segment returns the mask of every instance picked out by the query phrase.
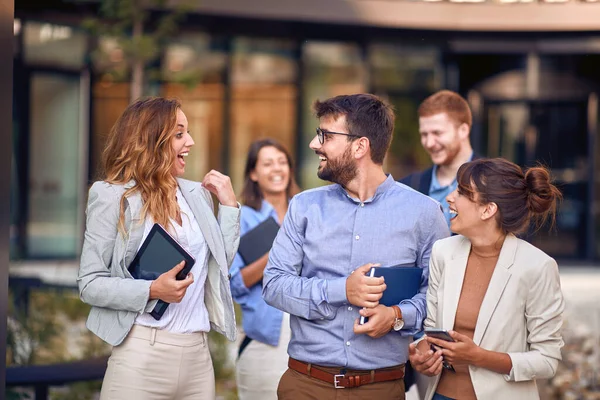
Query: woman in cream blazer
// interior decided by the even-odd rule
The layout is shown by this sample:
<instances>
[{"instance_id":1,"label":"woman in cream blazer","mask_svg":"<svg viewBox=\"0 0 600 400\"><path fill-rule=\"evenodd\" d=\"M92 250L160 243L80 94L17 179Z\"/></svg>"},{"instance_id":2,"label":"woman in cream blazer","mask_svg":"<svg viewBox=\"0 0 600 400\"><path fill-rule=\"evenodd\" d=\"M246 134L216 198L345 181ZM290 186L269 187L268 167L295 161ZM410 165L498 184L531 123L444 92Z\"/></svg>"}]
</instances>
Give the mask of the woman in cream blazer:
<instances>
[{"instance_id":1,"label":"woman in cream blazer","mask_svg":"<svg viewBox=\"0 0 600 400\"><path fill-rule=\"evenodd\" d=\"M161 98L150 98L136 101L127 108L111 130L103 156L105 180L94 183L89 192L85 234L78 277L79 294L82 300L92 306L86 325L94 333L113 347L102 387L100 399L210 399L215 397L214 371L206 339L208 331L214 329L234 342L236 335L236 325L227 272L238 249L240 210L229 178L216 171L210 171L201 183L180 179L185 170L185 161L194 143L188 131L188 122L178 101ZM183 261L175 266L164 266L167 271L154 280L133 279L128 268L154 223L161 223L197 261L185 279L176 281L175 276L184 266ZM149 315L159 299L172 304L158 321ZM219 216L214 217L211 191L219 201Z\"/></svg>"},{"instance_id":2,"label":"woman in cream blazer","mask_svg":"<svg viewBox=\"0 0 600 400\"><path fill-rule=\"evenodd\" d=\"M417 371L433 377L427 391L426 400L467 399L539 399L535 380L553 377L561 357L562 338L561 331L564 304L556 262L542 251L514 235L528 227L531 216L540 217L539 222L552 215L560 192L551 184L548 171L541 167L531 168L524 175L520 167L503 159L483 159L464 164L458 171L458 189L447 197L452 214L451 229L459 235L435 242L432 250L425 329L434 328L449 331L454 343L427 336L421 341L410 345L410 361Z\"/></svg>"}]
</instances>

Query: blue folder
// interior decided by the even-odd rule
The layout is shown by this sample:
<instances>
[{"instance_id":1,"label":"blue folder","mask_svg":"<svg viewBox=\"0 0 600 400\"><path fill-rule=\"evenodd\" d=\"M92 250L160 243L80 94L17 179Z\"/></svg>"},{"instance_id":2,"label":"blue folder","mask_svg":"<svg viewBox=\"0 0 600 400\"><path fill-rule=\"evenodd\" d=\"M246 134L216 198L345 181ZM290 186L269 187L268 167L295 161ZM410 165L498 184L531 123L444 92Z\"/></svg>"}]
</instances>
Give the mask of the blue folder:
<instances>
[{"instance_id":1,"label":"blue folder","mask_svg":"<svg viewBox=\"0 0 600 400\"><path fill-rule=\"evenodd\" d=\"M372 267L367 276L374 277L378 277L383 276L387 287L378 303L388 306L397 305L403 300L409 299L416 295L419 291L421 284L423 269L410 264L404 264L387 267ZM368 321L368 317L360 317L360 324L364 324Z\"/></svg>"}]
</instances>

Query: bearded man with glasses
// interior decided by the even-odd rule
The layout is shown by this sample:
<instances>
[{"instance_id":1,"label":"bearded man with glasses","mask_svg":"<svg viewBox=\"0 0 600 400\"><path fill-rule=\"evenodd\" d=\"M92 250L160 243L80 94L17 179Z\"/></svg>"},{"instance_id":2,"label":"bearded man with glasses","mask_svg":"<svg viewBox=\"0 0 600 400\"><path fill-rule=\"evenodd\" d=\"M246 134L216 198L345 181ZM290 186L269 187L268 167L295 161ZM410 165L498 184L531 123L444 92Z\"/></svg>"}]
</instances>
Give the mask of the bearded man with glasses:
<instances>
[{"instance_id":1,"label":"bearded man with glasses","mask_svg":"<svg viewBox=\"0 0 600 400\"><path fill-rule=\"evenodd\" d=\"M279 382L278 399L337 399L337 390L344 390L347 399L404 399L403 374L412 335L420 330L426 314L425 298L428 284L429 258L434 241L450 235L439 203L397 182L383 170L383 161L391 142L394 124L394 113L390 106L373 94L355 94L335 97L313 105L320 124L310 145L320 160L317 173L320 178L334 184L297 194L291 201L280 232L273 245L263 279L263 297L267 303L290 314L292 337L288 348L289 368ZM386 286L383 279L366 276L372 266L386 267L398 264L412 264L423 269L420 290L415 296L390 307L378 303ZM357 324L360 316L370 317L364 325Z\"/></svg>"}]
</instances>

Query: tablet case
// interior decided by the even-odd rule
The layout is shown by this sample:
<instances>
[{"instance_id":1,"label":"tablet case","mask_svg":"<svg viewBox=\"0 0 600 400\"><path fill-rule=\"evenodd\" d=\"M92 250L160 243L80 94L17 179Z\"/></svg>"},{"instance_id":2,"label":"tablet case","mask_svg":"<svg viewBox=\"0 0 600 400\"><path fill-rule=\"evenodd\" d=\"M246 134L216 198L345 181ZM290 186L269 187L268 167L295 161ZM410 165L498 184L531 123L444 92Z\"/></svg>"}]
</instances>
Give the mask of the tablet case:
<instances>
[{"instance_id":1,"label":"tablet case","mask_svg":"<svg viewBox=\"0 0 600 400\"><path fill-rule=\"evenodd\" d=\"M269 217L264 221L248 232L241 237L238 251L246 265L250 264L269 252L272 246L280 227L273 217Z\"/></svg>"},{"instance_id":2,"label":"tablet case","mask_svg":"<svg viewBox=\"0 0 600 400\"><path fill-rule=\"evenodd\" d=\"M416 295L420 289L423 270L422 268L416 267L411 264L404 264L388 267L372 267L367 276L374 277L378 277L383 276L387 287L378 303L388 306L397 305L403 300L409 299ZM363 324L368 321L368 317L360 317L359 323Z\"/></svg>"},{"instance_id":3,"label":"tablet case","mask_svg":"<svg viewBox=\"0 0 600 400\"><path fill-rule=\"evenodd\" d=\"M136 279L155 280L163 273L168 271L183 260L186 261L184 268L177 274L176 279L181 280L185 279L195 263L195 259L159 224L155 223L145 239L128 269L132 276ZM160 299L150 314L157 320L161 319L169 304Z\"/></svg>"}]
</instances>

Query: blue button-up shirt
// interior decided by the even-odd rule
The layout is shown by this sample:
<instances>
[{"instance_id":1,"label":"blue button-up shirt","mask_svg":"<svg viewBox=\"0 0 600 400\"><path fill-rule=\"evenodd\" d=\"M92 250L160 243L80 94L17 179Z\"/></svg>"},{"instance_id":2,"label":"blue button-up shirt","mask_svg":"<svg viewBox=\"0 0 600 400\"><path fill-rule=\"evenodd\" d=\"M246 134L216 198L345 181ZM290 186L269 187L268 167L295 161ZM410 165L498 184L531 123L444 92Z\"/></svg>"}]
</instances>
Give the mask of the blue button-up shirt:
<instances>
[{"instance_id":1,"label":"blue button-up shirt","mask_svg":"<svg viewBox=\"0 0 600 400\"><path fill-rule=\"evenodd\" d=\"M270 345L277 346L279 341L281 327L283 316L283 312L266 304L261 295L262 287L260 282L249 288L244 284L240 270L246 266L238 252L235 257L230 269L231 278L230 285L233 298L241 307L244 332L248 337ZM276 211L268 202L263 200L261 209L257 211L250 207L246 206L242 206L241 210L240 225L240 234L242 236L268 218L272 217L278 222L278 217Z\"/></svg>"},{"instance_id":2,"label":"blue button-up shirt","mask_svg":"<svg viewBox=\"0 0 600 400\"><path fill-rule=\"evenodd\" d=\"M410 336L419 331L426 314L426 297L430 253L434 241L448 236L449 232L438 202L396 181L389 175L372 198L364 202L351 198L340 185L335 184L303 192L292 199L282 227L275 240L263 278L263 296L266 302L290 314L292 337L288 350L289 356L302 361L327 366L337 366L355 369L377 369L401 364L407 361ZM383 266L412 263L424 269L420 292L412 298L399 303L405 324L400 332L393 331L376 340L364 334L356 335L353 331L354 322L359 316L359 307L349 304L346 295L346 279L355 268L370 262L379 263Z\"/></svg>"}]
</instances>

